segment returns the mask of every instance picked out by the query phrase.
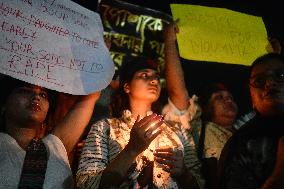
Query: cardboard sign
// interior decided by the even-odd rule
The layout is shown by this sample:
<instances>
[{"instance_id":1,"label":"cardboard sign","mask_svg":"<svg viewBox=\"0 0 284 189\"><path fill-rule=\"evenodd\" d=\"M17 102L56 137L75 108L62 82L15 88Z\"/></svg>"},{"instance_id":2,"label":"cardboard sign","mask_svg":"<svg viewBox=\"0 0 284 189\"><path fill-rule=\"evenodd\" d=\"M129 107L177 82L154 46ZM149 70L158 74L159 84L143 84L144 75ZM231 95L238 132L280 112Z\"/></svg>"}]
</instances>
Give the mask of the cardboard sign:
<instances>
[{"instance_id":1,"label":"cardboard sign","mask_svg":"<svg viewBox=\"0 0 284 189\"><path fill-rule=\"evenodd\" d=\"M180 31L178 35L178 43L181 57L187 59L203 61L208 61L226 63L249 65L258 57L266 53L271 50L268 40L266 28L261 17L254 16L222 8L209 7L183 4L171 4L171 8L174 19L180 18L179 27Z\"/></svg>"},{"instance_id":2,"label":"cardboard sign","mask_svg":"<svg viewBox=\"0 0 284 189\"><path fill-rule=\"evenodd\" d=\"M159 60L158 70L163 70L164 58L164 41L162 32L164 25L172 20L171 16L162 12L137 5L117 0L102 0L99 5L99 9L104 27L104 34L105 38L112 42L110 52L115 64L117 71L123 63L136 56L144 56L148 58Z\"/></svg>"},{"instance_id":3,"label":"cardboard sign","mask_svg":"<svg viewBox=\"0 0 284 189\"><path fill-rule=\"evenodd\" d=\"M0 72L18 79L37 85L61 92L77 95L85 95L103 89L108 86L114 74L114 65L109 52L104 42L103 33L103 28L99 14L91 11L69 0L0 0L0 65Z\"/></svg>"}]
</instances>

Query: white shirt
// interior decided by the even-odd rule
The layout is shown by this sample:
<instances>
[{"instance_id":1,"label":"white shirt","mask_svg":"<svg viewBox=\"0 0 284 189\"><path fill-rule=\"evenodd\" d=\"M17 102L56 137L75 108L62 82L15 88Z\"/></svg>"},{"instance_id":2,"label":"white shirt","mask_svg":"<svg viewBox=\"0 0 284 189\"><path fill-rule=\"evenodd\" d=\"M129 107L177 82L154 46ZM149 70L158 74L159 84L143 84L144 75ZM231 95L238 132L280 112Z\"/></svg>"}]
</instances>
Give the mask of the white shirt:
<instances>
[{"instance_id":1,"label":"white shirt","mask_svg":"<svg viewBox=\"0 0 284 189\"><path fill-rule=\"evenodd\" d=\"M43 188L46 189L53 189L72 188L73 184L73 179L71 169L69 164L66 150L63 144L59 138L54 135L50 134L43 138L44 143L47 148L48 154L49 155L46 173ZM20 147L14 138L9 135L4 133L0 133L0 189L17 189L20 179L21 172L26 152Z\"/></svg>"}]
</instances>

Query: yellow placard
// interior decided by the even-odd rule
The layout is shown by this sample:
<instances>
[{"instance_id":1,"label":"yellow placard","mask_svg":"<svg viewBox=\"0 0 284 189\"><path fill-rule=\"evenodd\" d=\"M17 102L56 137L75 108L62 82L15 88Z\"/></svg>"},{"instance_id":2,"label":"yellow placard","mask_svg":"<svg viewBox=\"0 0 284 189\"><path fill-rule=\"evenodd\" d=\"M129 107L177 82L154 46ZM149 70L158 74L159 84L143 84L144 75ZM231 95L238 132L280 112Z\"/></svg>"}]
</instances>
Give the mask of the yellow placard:
<instances>
[{"instance_id":1,"label":"yellow placard","mask_svg":"<svg viewBox=\"0 0 284 189\"><path fill-rule=\"evenodd\" d=\"M261 17L254 16L222 8L208 7L195 5L181 4L171 4L171 9L174 19L179 19L179 32L177 37L180 55L182 57L186 59L202 61L206 61L235 64L250 65L258 57L266 53L271 51L271 47L269 43L266 29L263 21Z\"/></svg>"}]
</instances>

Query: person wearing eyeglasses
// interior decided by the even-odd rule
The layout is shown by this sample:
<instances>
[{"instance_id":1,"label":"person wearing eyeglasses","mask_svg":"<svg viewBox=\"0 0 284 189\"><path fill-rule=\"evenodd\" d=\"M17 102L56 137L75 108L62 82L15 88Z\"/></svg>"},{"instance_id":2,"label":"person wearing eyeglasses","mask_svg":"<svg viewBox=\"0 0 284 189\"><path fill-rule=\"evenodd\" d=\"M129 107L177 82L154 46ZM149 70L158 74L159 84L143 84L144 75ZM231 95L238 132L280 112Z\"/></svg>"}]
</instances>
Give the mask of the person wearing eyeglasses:
<instances>
[{"instance_id":1,"label":"person wearing eyeglasses","mask_svg":"<svg viewBox=\"0 0 284 189\"><path fill-rule=\"evenodd\" d=\"M253 189L273 189L284 188L284 57L276 53L270 53L257 58L252 64L250 69L249 86L252 104L257 115L252 119L232 136L226 144L222 152L218 171L219 179L219 189L226 189L246 188Z\"/></svg>"}]
</instances>

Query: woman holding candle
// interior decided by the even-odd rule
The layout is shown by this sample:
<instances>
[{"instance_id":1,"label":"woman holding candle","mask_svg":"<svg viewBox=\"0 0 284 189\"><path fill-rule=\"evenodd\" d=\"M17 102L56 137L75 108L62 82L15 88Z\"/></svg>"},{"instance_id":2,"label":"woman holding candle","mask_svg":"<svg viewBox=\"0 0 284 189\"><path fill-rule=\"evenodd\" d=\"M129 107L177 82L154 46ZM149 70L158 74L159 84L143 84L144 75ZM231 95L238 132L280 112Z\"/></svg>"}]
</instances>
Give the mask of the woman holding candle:
<instances>
[{"instance_id":1,"label":"woman holding candle","mask_svg":"<svg viewBox=\"0 0 284 189\"><path fill-rule=\"evenodd\" d=\"M136 58L121 67L119 88L113 99L112 108L112 114L114 118L99 121L93 125L88 135L80 160L77 175L77 186L80 188L181 188L198 188L201 184L199 171L200 165L195 152L195 147L187 138L180 123L169 120L164 120L163 116L159 115L159 110L157 103L161 90L159 75L153 63L145 58Z\"/></svg>"}]
</instances>

